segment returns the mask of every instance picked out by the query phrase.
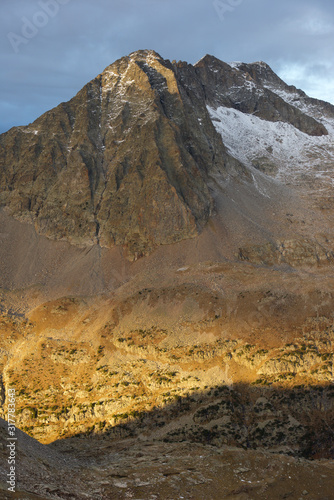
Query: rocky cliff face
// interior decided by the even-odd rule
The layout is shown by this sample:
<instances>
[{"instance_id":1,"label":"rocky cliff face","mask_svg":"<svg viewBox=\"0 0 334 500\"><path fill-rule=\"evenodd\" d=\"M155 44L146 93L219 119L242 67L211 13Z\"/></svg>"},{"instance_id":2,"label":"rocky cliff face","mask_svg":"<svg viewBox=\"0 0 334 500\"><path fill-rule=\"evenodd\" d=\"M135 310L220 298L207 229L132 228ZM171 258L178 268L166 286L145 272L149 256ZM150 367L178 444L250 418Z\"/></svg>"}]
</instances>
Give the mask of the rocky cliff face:
<instances>
[{"instance_id":1,"label":"rocky cliff face","mask_svg":"<svg viewBox=\"0 0 334 500\"><path fill-rule=\"evenodd\" d=\"M66 239L72 243L89 246L98 243L104 247L125 246L130 260L149 253L158 245L174 243L198 235L214 211L214 201L208 186L209 176L220 173L225 179L231 176L249 176L242 164L228 154L221 137L214 127L208 108L230 108L274 122L284 122L311 136L324 136L328 134L324 125L287 102L267 87L272 80L270 69L263 84L263 66L243 65L232 67L211 56L206 56L194 66L184 63L170 63L152 51L138 51L115 62L89 83L71 100L46 113L29 126L14 128L0 137L0 203L16 217L33 223L37 232L53 239Z\"/></svg>"},{"instance_id":2,"label":"rocky cliff face","mask_svg":"<svg viewBox=\"0 0 334 500\"><path fill-rule=\"evenodd\" d=\"M81 299L64 299L44 305L32 313L30 325L19 321L11 323L0 317L0 330L3 340L2 364L5 385L16 388L17 398L16 417L18 427L43 442L50 442L60 437L99 435L111 440L144 434L165 442L187 441L212 444L219 447L223 445L268 449L311 458L333 456L333 440L326 430L333 423L333 361L334 327L326 318L306 322L294 334L293 342L281 341L275 345L275 333L268 328L262 342L251 343L244 338L217 339L212 333L216 322L221 330L225 321L208 309L204 320L193 323L185 335L179 324L173 328L155 326L132 329L125 327L136 304L124 304L122 317L120 304L112 317L118 317L118 321L104 323L102 319L106 305L100 302L90 314ZM206 330L199 331L201 323L206 323ZM254 340L256 327L249 338ZM15 356L15 364L7 360ZM188 291L184 301L192 294Z\"/></svg>"},{"instance_id":3,"label":"rocky cliff face","mask_svg":"<svg viewBox=\"0 0 334 500\"><path fill-rule=\"evenodd\" d=\"M213 201L207 186L207 178L210 171L217 170L225 173L234 168L242 170L238 163L227 155L223 144L212 124L203 100L187 92L179 78L173 65L152 51L140 51L118 60L87 85L71 100L46 113L28 127L15 128L1 136L0 182L2 187L1 202L14 216L33 221L38 232L54 239L67 239L74 243L89 245L99 242L103 246L125 245L132 257L145 254L157 245L170 243L196 236L209 219L213 209Z\"/></svg>"},{"instance_id":4,"label":"rocky cliff face","mask_svg":"<svg viewBox=\"0 0 334 500\"><path fill-rule=\"evenodd\" d=\"M289 123L304 133L315 136L327 135L328 133L325 127L314 119L288 103L275 93L270 90L266 84L270 81L273 73L265 63L259 63L254 65L238 64L227 64L212 56L206 56L196 64L196 69L204 88L207 104L215 109L219 106L231 107L247 114L254 114L258 117L268 121ZM258 72L254 71L254 67L267 70L266 76L261 79L258 76Z\"/></svg>"}]
</instances>

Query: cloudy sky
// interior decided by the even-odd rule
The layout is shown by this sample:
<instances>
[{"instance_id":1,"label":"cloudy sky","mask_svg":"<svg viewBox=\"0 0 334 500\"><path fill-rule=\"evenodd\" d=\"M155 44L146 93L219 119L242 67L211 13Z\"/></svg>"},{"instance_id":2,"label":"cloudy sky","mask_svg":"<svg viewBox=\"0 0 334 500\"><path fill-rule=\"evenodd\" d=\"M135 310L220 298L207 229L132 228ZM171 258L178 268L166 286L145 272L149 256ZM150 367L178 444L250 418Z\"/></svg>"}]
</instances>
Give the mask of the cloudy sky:
<instances>
[{"instance_id":1,"label":"cloudy sky","mask_svg":"<svg viewBox=\"0 0 334 500\"><path fill-rule=\"evenodd\" d=\"M278 2L261 0L0 0L0 49L1 63L0 86L0 134L15 125L28 124L45 111L70 98L86 83L116 59L139 49L150 48L156 50L164 58L182 60L194 63L207 53L211 54L225 61L238 61L251 62L262 60L268 63L287 83L296 85L311 95L334 103L334 0L282 0Z\"/></svg>"}]
</instances>

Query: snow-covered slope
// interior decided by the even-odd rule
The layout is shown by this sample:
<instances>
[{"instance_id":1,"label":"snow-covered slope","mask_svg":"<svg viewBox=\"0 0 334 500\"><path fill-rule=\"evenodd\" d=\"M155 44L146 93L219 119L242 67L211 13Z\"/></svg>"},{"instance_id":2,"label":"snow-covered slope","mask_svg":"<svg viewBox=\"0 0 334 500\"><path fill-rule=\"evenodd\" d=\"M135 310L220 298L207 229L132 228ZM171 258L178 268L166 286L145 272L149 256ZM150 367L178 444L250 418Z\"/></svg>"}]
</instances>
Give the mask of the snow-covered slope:
<instances>
[{"instance_id":1,"label":"snow-covered slope","mask_svg":"<svg viewBox=\"0 0 334 500\"><path fill-rule=\"evenodd\" d=\"M302 132L289 123L268 121L260 118L253 114L247 114L232 108L221 106L216 109L207 106L212 121L216 129L222 137L224 143L230 154L236 158L249 168L256 168L273 177L287 184L301 185L318 193L330 190L334 184L334 120L329 117L322 117L322 122L328 130L328 135L319 137L311 136ZM291 94L283 91L279 95L291 104L292 99ZM311 110L304 104L302 111L312 117Z\"/></svg>"}]
</instances>

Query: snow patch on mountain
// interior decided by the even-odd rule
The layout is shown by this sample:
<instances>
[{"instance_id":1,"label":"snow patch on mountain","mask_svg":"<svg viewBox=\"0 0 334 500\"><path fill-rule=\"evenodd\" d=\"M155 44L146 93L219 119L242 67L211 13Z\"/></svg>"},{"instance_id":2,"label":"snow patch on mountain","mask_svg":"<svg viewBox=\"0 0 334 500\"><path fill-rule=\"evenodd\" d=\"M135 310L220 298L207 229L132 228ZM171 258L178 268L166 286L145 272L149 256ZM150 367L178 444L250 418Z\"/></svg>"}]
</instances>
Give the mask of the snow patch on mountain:
<instances>
[{"instance_id":1,"label":"snow patch on mountain","mask_svg":"<svg viewBox=\"0 0 334 500\"><path fill-rule=\"evenodd\" d=\"M325 126L332 137L334 136L334 120L323 114L317 102L312 103L308 97L301 91L297 89L293 90L288 90L288 88L284 88L268 83L264 83L263 87L269 90L277 95L283 99L284 101L298 109L305 114L312 117Z\"/></svg>"},{"instance_id":2,"label":"snow patch on mountain","mask_svg":"<svg viewBox=\"0 0 334 500\"><path fill-rule=\"evenodd\" d=\"M243 63L239 61L235 61L233 62L228 62L227 64L234 69L238 70L240 65L244 64Z\"/></svg>"},{"instance_id":3,"label":"snow patch on mountain","mask_svg":"<svg viewBox=\"0 0 334 500\"><path fill-rule=\"evenodd\" d=\"M289 123L267 121L258 117L254 114L247 114L234 109L221 106L216 109L207 106L213 125L221 136L230 154L249 168L262 164L273 166L270 174L278 180L289 183L302 178L306 174L325 182L332 187L334 183L334 123L326 120L326 125L329 130L329 136L312 137L300 131Z\"/></svg>"}]
</instances>

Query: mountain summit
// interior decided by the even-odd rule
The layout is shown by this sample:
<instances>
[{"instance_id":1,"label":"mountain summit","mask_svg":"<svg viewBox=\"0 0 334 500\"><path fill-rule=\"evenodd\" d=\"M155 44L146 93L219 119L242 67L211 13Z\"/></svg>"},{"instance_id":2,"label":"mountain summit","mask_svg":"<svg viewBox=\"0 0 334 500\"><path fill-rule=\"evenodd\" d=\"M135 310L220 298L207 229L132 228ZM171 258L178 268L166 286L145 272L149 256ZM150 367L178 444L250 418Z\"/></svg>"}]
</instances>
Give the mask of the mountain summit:
<instances>
[{"instance_id":1,"label":"mountain summit","mask_svg":"<svg viewBox=\"0 0 334 500\"><path fill-rule=\"evenodd\" d=\"M281 156L275 139L273 146L267 136L266 155L258 151L244 152L242 143L231 145L228 137L231 119L235 124L243 116L255 119L264 126L285 125L287 131L299 133L306 140L328 137L328 129L312 111L318 106L334 117L333 107L308 98L302 93L285 85L265 63L229 65L208 54L195 65L165 60L154 51L141 50L119 59L88 84L72 99L47 112L29 126L13 128L0 136L0 202L14 217L33 223L37 232L53 239L64 239L75 244L90 246L97 243L103 247L123 246L130 260L149 254L155 247L173 243L199 235L215 210L215 196L209 183L213 175L222 179L235 178L252 180L249 169L252 165L267 173L278 168L277 161ZM243 133L240 129L233 141L243 141Z\"/></svg>"}]
</instances>

